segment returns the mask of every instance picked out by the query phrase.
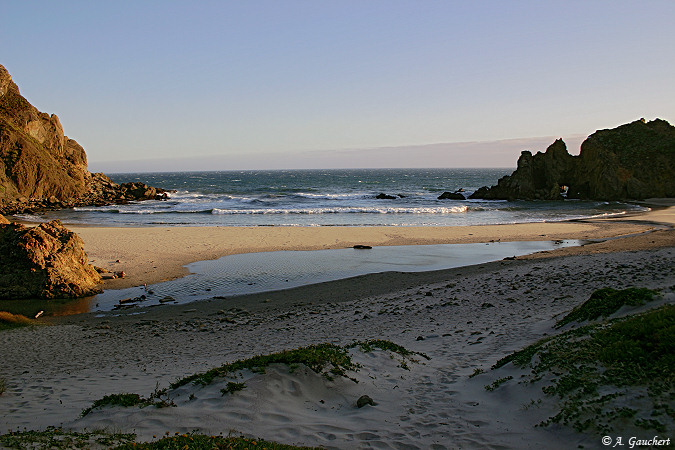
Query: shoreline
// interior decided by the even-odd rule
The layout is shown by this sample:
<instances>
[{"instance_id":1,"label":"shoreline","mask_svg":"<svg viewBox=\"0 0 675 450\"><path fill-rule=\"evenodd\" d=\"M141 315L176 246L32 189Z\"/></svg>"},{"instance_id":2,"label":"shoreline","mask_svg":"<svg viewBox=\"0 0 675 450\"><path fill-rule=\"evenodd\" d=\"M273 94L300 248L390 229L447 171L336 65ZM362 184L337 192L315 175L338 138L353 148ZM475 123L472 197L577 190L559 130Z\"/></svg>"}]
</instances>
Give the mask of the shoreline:
<instances>
[{"instance_id":1,"label":"shoreline","mask_svg":"<svg viewBox=\"0 0 675 450\"><path fill-rule=\"evenodd\" d=\"M91 263L113 272L125 271L125 278L104 281L103 289L120 289L171 280L189 275L186 265L197 261L212 260L233 254L296 250L320 250L346 248L356 245L386 246L478 243L496 241L528 241L568 239L601 240L652 231L675 225L675 206L663 208L628 216L564 221L510 224L436 227L407 227L373 226L347 227L340 226L306 227L110 227L67 225L82 238Z\"/></svg>"}]
</instances>

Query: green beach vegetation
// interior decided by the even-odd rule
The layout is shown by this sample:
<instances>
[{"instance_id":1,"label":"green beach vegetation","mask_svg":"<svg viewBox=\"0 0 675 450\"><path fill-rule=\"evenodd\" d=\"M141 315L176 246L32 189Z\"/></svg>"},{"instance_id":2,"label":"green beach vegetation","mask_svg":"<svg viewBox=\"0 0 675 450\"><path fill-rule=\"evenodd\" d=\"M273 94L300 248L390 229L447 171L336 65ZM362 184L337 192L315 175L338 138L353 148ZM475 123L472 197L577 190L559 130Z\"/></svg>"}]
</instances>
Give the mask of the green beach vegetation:
<instances>
[{"instance_id":1,"label":"green beach vegetation","mask_svg":"<svg viewBox=\"0 0 675 450\"><path fill-rule=\"evenodd\" d=\"M272 364L285 364L293 369L302 363L315 372L323 375L331 381L335 375L346 376L347 371L353 371L358 369L357 365L353 363L346 348L332 344L325 343L289 350L267 355L260 355L244 360L240 360L217 367L204 372L191 375L178 380L170 385L170 390L189 384L206 385L211 384L217 377L224 377L244 370L248 370L254 373L265 373L265 368Z\"/></svg>"},{"instance_id":2,"label":"green beach vegetation","mask_svg":"<svg viewBox=\"0 0 675 450\"><path fill-rule=\"evenodd\" d=\"M117 447L135 441L136 435L132 433L127 434L121 433L110 433L105 431L99 430L88 432L73 432L54 427L49 427L45 430L41 431L32 431L10 432L0 436L0 447L12 449L24 449L47 450L57 449L61 450L81 448L86 449L94 448L105 449Z\"/></svg>"},{"instance_id":3,"label":"green beach vegetation","mask_svg":"<svg viewBox=\"0 0 675 450\"><path fill-rule=\"evenodd\" d=\"M310 447L301 447L276 443L264 440L230 436L210 436L194 433L175 434L171 435L167 432L166 436L152 442L136 442L136 435L132 433L112 433L100 430L89 432L80 432L68 431L58 428L51 427L43 431L31 431L13 432L0 436L0 444L5 448L13 449L50 450L67 450L77 448L87 449L142 450L210 450L216 449L231 450L257 449L278 450L312 449Z\"/></svg>"},{"instance_id":4,"label":"green beach vegetation","mask_svg":"<svg viewBox=\"0 0 675 450\"><path fill-rule=\"evenodd\" d=\"M225 388L221 389L221 393L223 396L227 394L231 394L242 390L246 387L245 383L229 382L228 382Z\"/></svg>"},{"instance_id":5,"label":"green beach vegetation","mask_svg":"<svg viewBox=\"0 0 675 450\"><path fill-rule=\"evenodd\" d=\"M401 346L385 340L370 340L357 342L344 346L340 346L328 343L313 345L266 355L260 355L243 360L239 360L204 372L191 375L178 380L170 385L171 390L190 383L201 385L207 385L213 382L217 377L225 377L244 370L248 370L255 373L265 373L265 368L272 364L283 364L288 365L292 371L301 364L332 381L336 375L354 380L346 374L350 371L356 371L360 368L359 364L353 362L348 350L357 348L366 353L378 349L398 354L402 357L400 361L401 367L406 368L405 360L410 359L416 354L428 359L426 355L410 351Z\"/></svg>"},{"instance_id":6,"label":"green beach vegetation","mask_svg":"<svg viewBox=\"0 0 675 450\"><path fill-rule=\"evenodd\" d=\"M226 364L201 373L189 375L170 384L168 389L157 390L148 398L129 393L108 395L94 402L92 406L82 411L83 417L97 408L108 406L117 406L128 407L137 406L141 408L149 406L163 407L175 406L168 396L168 390L173 390L189 384L205 386L215 382L219 379L225 382L225 377L234 377L244 371L260 374L265 373L265 369L272 364L282 364L288 366L290 373L302 365L332 381L337 377L343 377L358 382L354 377L349 376L348 372L357 372L362 366L351 359L350 350L356 348L365 353L369 353L377 349L391 353L399 358L399 367L409 371L408 362L417 362L416 355L429 360L427 355L409 350L390 341L373 339L374 340L359 341L343 346L328 343L313 345L266 355L260 355ZM247 384L228 381L221 391L222 395L233 394L244 389Z\"/></svg>"},{"instance_id":7,"label":"green beach vegetation","mask_svg":"<svg viewBox=\"0 0 675 450\"><path fill-rule=\"evenodd\" d=\"M82 411L81 416L83 417L90 413L93 409L105 406L120 406L125 407L138 406L142 408L148 406L152 405L159 408L163 407L174 406L170 401L161 399L161 395L165 395L166 391L155 391L150 397L146 398L134 393L116 394L107 395L100 399L95 401L92 406Z\"/></svg>"},{"instance_id":8,"label":"green beach vegetation","mask_svg":"<svg viewBox=\"0 0 675 450\"><path fill-rule=\"evenodd\" d=\"M657 294L657 291L644 288L629 288L621 290L617 290L612 288L604 288L593 292L588 300L574 309L562 319L556 323L555 328L559 328L569 323L574 322L580 323L586 321L596 320L600 317L607 318L625 305L630 306L641 306L648 302L652 301Z\"/></svg>"},{"instance_id":9,"label":"green beach vegetation","mask_svg":"<svg viewBox=\"0 0 675 450\"><path fill-rule=\"evenodd\" d=\"M134 450L138 449L145 450L179 450L183 449L194 450L209 450L213 449L242 450L263 449L274 450L312 449L314 447L301 447L276 443L264 440L241 437L208 436L199 434L184 434L180 435L168 436L154 442L134 444L127 444L117 447L117 450Z\"/></svg>"},{"instance_id":10,"label":"green beach vegetation","mask_svg":"<svg viewBox=\"0 0 675 450\"><path fill-rule=\"evenodd\" d=\"M558 423L573 427L576 431L608 433L624 430L629 426L661 433L672 432L675 428L675 354L675 305L666 305L643 313L586 325L541 340L499 360L491 369L496 370L510 363L529 372L522 375L518 383L539 384L545 396L557 398L559 402L558 412L537 425L542 426ZM604 289L595 293L590 300L566 317L576 321L591 319L609 315L625 304L637 305L650 300L655 293L646 289L617 291ZM493 390L510 380L505 376L485 389ZM610 298L609 306L596 303L598 298Z\"/></svg>"}]
</instances>

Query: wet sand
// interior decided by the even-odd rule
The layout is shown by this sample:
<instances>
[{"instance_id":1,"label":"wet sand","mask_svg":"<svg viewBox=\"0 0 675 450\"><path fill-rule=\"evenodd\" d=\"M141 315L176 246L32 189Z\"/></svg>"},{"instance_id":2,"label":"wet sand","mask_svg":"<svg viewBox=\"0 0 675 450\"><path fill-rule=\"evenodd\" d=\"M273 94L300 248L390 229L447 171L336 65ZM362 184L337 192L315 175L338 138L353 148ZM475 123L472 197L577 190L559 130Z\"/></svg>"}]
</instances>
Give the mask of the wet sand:
<instances>
[{"instance_id":1,"label":"wet sand","mask_svg":"<svg viewBox=\"0 0 675 450\"><path fill-rule=\"evenodd\" d=\"M205 227L92 227L68 226L84 240L86 252L93 264L114 272L125 271L125 278L107 281L104 289L118 289L170 280L189 274L184 266L192 262L215 259L232 254L287 250L311 250L344 248L359 244L375 246L472 243L496 241L524 241L570 239L600 239L634 234L659 228L657 223L675 221L672 208L655 210L637 216L594 220L500 225L453 227Z\"/></svg>"}]
</instances>

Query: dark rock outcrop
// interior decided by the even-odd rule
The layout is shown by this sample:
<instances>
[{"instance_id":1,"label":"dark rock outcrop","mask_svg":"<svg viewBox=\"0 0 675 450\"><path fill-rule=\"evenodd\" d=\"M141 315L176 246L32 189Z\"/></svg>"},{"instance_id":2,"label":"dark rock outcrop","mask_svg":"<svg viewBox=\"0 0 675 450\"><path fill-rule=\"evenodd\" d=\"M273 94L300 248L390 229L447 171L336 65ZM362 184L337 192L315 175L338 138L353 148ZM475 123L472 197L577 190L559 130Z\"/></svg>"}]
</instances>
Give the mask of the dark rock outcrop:
<instances>
[{"instance_id":1,"label":"dark rock outcrop","mask_svg":"<svg viewBox=\"0 0 675 450\"><path fill-rule=\"evenodd\" d=\"M503 177L499 180L497 185L491 188L483 187L472 194L469 198L498 199L526 199L557 200L562 198L561 186L569 184L565 181L575 176L576 161L577 157L570 155L562 139L558 139L543 153L539 152L534 155L529 151L523 151L519 157L516 170L512 175Z\"/></svg>"},{"instance_id":2,"label":"dark rock outcrop","mask_svg":"<svg viewBox=\"0 0 675 450\"><path fill-rule=\"evenodd\" d=\"M446 192L448 191L444 192L436 199L441 200L448 199L455 200L464 200L466 199L464 195L460 192L456 191L457 192Z\"/></svg>"},{"instance_id":3,"label":"dark rock outcrop","mask_svg":"<svg viewBox=\"0 0 675 450\"><path fill-rule=\"evenodd\" d=\"M383 193L378 193L375 198L378 199L386 199L391 200L399 198L396 196Z\"/></svg>"},{"instance_id":4,"label":"dark rock outcrop","mask_svg":"<svg viewBox=\"0 0 675 450\"><path fill-rule=\"evenodd\" d=\"M101 276L89 262L83 247L83 241L74 233L61 225L60 221L56 220L33 227L27 227L16 223L0 225L0 299L46 298L70 298L86 296L99 292L97 286L101 281Z\"/></svg>"},{"instance_id":5,"label":"dark rock outcrop","mask_svg":"<svg viewBox=\"0 0 675 450\"><path fill-rule=\"evenodd\" d=\"M510 176L501 177L496 186L479 188L470 198L515 200L520 199L561 200L566 198L604 200L631 200L655 197L675 197L675 128L665 121L658 119L648 122L643 119L612 129L596 131L582 143L579 157L570 155L561 139L556 140L544 153L539 152L534 155L528 151L522 151L517 168Z\"/></svg>"},{"instance_id":6,"label":"dark rock outcrop","mask_svg":"<svg viewBox=\"0 0 675 450\"><path fill-rule=\"evenodd\" d=\"M164 197L165 191L148 187L118 185L102 174L91 174L87 169L87 158L84 150L76 141L65 136L59 118L54 114L50 115L39 111L22 96L6 69L0 64L0 211L6 213L17 213L42 209L52 209L84 205L104 204Z\"/></svg>"},{"instance_id":7,"label":"dark rock outcrop","mask_svg":"<svg viewBox=\"0 0 675 450\"><path fill-rule=\"evenodd\" d=\"M576 177L568 195L571 198L585 198L605 200L642 199L654 197L675 197L675 128L666 121L658 119L648 122L643 119L614 129L597 131L582 143Z\"/></svg>"}]
</instances>

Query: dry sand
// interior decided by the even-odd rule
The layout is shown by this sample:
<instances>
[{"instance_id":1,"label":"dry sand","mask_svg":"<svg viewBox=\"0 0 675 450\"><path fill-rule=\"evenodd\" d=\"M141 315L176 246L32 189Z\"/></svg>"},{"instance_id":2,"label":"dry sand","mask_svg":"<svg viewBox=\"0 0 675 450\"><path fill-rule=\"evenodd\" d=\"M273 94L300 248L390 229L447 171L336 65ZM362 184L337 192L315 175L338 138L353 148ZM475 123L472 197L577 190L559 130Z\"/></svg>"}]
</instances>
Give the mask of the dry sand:
<instances>
[{"instance_id":1,"label":"dry sand","mask_svg":"<svg viewBox=\"0 0 675 450\"><path fill-rule=\"evenodd\" d=\"M584 301L596 288L637 286L664 289L665 301L673 302L675 239L672 208L637 217L603 221L507 226L426 229L400 228L217 228L77 229L98 266L119 262L134 283L176 276L181 265L197 259L214 258L229 252L346 247L357 243L379 245L572 238L599 238L655 230L647 234L590 244L571 252L567 249L535 256L434 272L377 274L276 292L140 310L140 314L88 314L52 319L49 326L0 332L0 378L6 379L7 391L0 398L0 431L63 425L77 430L99 428L136 433L145 441L168 432L240 433L282 442L338 448L575 448L599 448L601 436L582 435L564 427L533 428L551 413L545 408L526 408L529 397L542 396L535 391L489 393L482 387L490 382L489 375L468 379L476 368L488 369L499 358L552 332L555 318ZM354 355L364 367L354 375L360 383L339 379L331 383L302 368L291 374L286 367L274 367L264 375L246 374L247 389L233 395L221 396L222 383L207 387L186 386L170 393L177 408L107 408L78 419L79 413L105 394L131 392L147 395L184 376L242 358L323 342L342 344L370 338L387 339L430 356L405 370L381 351ZM366 393L378 404L356 409L355 400ZM144 263L151 257L158 269Z\"/></svg>"}]
</instances>

